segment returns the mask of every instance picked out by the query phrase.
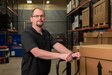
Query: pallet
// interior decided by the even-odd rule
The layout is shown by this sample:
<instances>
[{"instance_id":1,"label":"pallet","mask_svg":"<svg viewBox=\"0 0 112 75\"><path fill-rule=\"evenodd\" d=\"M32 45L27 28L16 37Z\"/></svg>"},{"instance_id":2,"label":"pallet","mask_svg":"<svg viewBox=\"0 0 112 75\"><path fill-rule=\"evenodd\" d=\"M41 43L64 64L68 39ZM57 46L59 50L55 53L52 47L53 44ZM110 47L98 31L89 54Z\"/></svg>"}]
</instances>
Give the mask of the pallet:
<instances>
[{"instance_id":1,"label":"pallet","mask_svg":"<svg viewBox=\"0 0 112 75\"><path fill-rule=\"evenodd\" d=\"M108 25L108 23L104 22L103 23L93 24L93 27L97 27L98 28L103 27L107 27Z\"/></svg>"},{"instance_id":2,"label":"pallet","mask_svg":"<svg viewBox=\"0 0 112 75\"><path fill-rule=\"evenodd\" d=\"M89 28L89 26L82 26L82 28Z\"/></svg>"}]
</instances>

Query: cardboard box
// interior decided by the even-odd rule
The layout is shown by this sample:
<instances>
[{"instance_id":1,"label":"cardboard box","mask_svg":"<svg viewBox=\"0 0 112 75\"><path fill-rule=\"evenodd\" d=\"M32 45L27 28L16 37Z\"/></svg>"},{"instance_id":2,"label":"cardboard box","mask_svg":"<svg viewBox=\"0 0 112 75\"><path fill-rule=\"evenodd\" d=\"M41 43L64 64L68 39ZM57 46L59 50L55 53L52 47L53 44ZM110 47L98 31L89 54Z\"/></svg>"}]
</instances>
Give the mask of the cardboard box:
<instances>
[{"instance_id":1,"label":"cardboard box","mask_svg":"<svg viewBox=\"0 0 112 75\"><path fill-rule=\"evenodd\" d=\"M97 44L112 44L112 32L87 32L89 33L84 33L84 45L88 45Z\"/></svg>"},{"instance_id":2,"label":"cardboard box","mask_svg":"<svg viewBox=\"0 0 112 75\"><path fill-rule=\"evenodd\" d=\"M100 25L105 25L103 24L108 23L108 1L106 0L101 0L99 1L93 5L93 27Z\"/></svg>"},{"instance_id":3,"label":"cardboard box","mask_svg":"<svg viewBox=\"0 0 112 75\"><path fill-rule=\"evenodd\" d=\"M101 44L112 44L112 32L102 32L99 36L99 38L101 42Z\"/></svg>"},{"instance_id":4,"label":"cardboard box","mask_svg":"<svg viewBox=\"0 0 112 75\"><path fill-rule=\"evenodd\" d=\"M67 5L67 13L69 13L72 9L72 2L70 1Z\"/></svg>"},{"instance_id":5,"label":"cardboard box","mask_svg":"<svg viewBox=\"0 0 112 75\"><path fill-rule=\"evenodd\" d=\"M112 0L110 0L110 4L111 8L110 11L111 9L111 17L110 15L111 19L111 30L112 28Z\"/></svg>"},{"instance_id":6,"label":"cardboard box","mask_svg":"<svg viewBox=\"0 0 112 75\"><path fill-rule=\"evenodd\" d=\"M101 43L99 37L100 33L98 32L87 32L89 33L84 33L84 45L93 44L100 44Z\"/></svg>"},{"instance_id":7,"label":"cardboard box","mask_svg":"<svg viewBox=\"0 0 112 75\"><path fill-rule=\"evenodd\" d=\"M75 15L74 17L74 21L72 25L72 28L73 30L77 28L81 27L80 20L81 20L80 16L81 17L80 15Z\"/></svg>"},{"instance_id":8,"label":"cardboard box","mask_svg":"<svg viewBox=\"0 0 112 75\"><path fill-rule=\"evenodd\" d=\"M102 73L102 75L112 75L112 45L104 44L100 45L83 45L81 46L79 51L80 51L81 56L80 61L80 71L79 75L98 75L98 73Z\"/></svg>"},{"instance_id":9,"label":"cardboard box","mask_svg":"<svg viewBox=\"0 0 112 75\"><path fill-rule=\"evenodd\" d=\"M82 11L82 27L84 28L89 27L90 18L89 17L90 14L89 7L85 9Z\"/></svg>"}]
</instances>

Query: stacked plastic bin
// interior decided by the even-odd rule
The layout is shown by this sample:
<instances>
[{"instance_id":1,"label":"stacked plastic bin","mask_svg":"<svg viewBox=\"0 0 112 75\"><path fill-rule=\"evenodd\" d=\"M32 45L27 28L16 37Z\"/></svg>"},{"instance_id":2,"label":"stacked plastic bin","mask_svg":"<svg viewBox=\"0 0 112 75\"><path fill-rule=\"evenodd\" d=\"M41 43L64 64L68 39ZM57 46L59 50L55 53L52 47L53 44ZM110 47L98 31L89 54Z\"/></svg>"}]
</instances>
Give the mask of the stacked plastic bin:
<instances>
[{"instance_id":1,"label":"stacked plastic bin","mask_svg":"<svg viewBox=\"0 0 112 75\"><path fill-rule=\"evenodd\" d=\"M21 35L19 34L13 34L9 35L12 37L12 42L9 46L10 50L10 56L21 57L22 55L22 50L21 39Z\"/></svg>"},{"instance_id":2,"label":"stacked plastic bin","mask_svg":"<svg viewBox=\"0 0 112 75\"><path fill-rule=\"evenodd\" d=\"M6 33L5 32L1 32L0 35L0 63L8 63L9 61L9 49L7 45L6 47Z\"/></svg>"}]
</instances>

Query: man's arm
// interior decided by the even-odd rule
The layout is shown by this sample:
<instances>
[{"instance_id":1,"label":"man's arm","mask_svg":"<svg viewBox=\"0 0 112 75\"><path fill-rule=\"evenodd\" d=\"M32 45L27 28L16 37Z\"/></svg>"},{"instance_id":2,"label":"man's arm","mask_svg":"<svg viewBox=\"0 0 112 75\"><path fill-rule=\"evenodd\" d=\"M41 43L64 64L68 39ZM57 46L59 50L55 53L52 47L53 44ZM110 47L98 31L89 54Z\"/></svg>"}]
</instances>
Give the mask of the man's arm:
<instances>
[{"instance_id":1,"label":"man's arm","mask_svg":"<svg viewBox=\"0 0 112 75\"><path fill-rule=\"evenodd\" d=\"M61 53L51 52L41 49L40 49L37 47L36 47L32 49L31 52L34 56L39 58L46 59L59 59L66 60L66 59L68 55L68 53L62 53L64 54Z\"/></svg>"},{"instance_id":2,"label":"man's arm","mask_svg":"<svg viewBox=\"0 0 112 75\"><path fill-rule=\"evenodd\" d=\"M42 58L42 59L62 59L62 60L65 60L67 62L71 61L72 60L72 56L77 57L79 56L77 53L74 53L72 54L72 52L62 45L63 44L57 43L53 46L59 53L56 53L56 52L50 52L45 50L46 50L40 49L38 47L36 47L32 49L31 52L35 57ZM71 54L72 54L72 55ZM78 56L77 55L78 55Z\"/></svg>"},{"instance_id":3,"label":"man's arm","mask_svg":"<svg viewBox=\"0 0 112 75\"><path fill-rule=\"evenodd\" d=\"M61 53L72 53L72 51L71 51L64 46L60 43L56 42L58 43L54 44L53 48L57 50L56 51L60 52Z\"/></svg>"},{"instance_id":4,"label":"man's arm","mask_svg":"<svg viewBox=\"0 0 112 75\"><path fill-rule=\"evenodd\" d=\"M54 44L53 48L54 46L54 50L55 48L58 52L63 53L68 53L69 54L67 58L67 61L70 61L72 56L72 58L75 58L79 59L80 58L80 54L81 53L77 52L74 53L61 44L57 42L58 43Z\"/></svg>"}]
</instances>

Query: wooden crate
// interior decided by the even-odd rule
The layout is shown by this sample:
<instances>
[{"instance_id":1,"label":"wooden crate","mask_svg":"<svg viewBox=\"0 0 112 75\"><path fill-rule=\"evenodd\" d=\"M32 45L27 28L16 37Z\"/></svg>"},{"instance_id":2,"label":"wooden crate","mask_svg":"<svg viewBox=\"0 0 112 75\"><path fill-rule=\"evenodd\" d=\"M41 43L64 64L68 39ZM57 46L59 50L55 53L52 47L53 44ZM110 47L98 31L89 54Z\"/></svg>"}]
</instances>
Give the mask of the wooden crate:
<instances>
[{"instance_id":1,"label":"wooden crate","mask_svg":"<svg viewBox=\"0 0 112 75\"><path fill-rule=\"evenodd\" d=\"M100 26L102 26L108 24L108 1L106 0L101 0L99 1L93 5L93 27Z\"/></svg>"},{"instance_id":2,"label":"wooden crate","mask_svg":"<svg viewBox=\"0 0 112 75\"><path fill-rule=\"evenodd\" d=\"M89 7L85 9L82 11L82 28L85 28L89 27L89 20L90 22L89 13L90 15Z\"/></svg>"}]
</instances>

